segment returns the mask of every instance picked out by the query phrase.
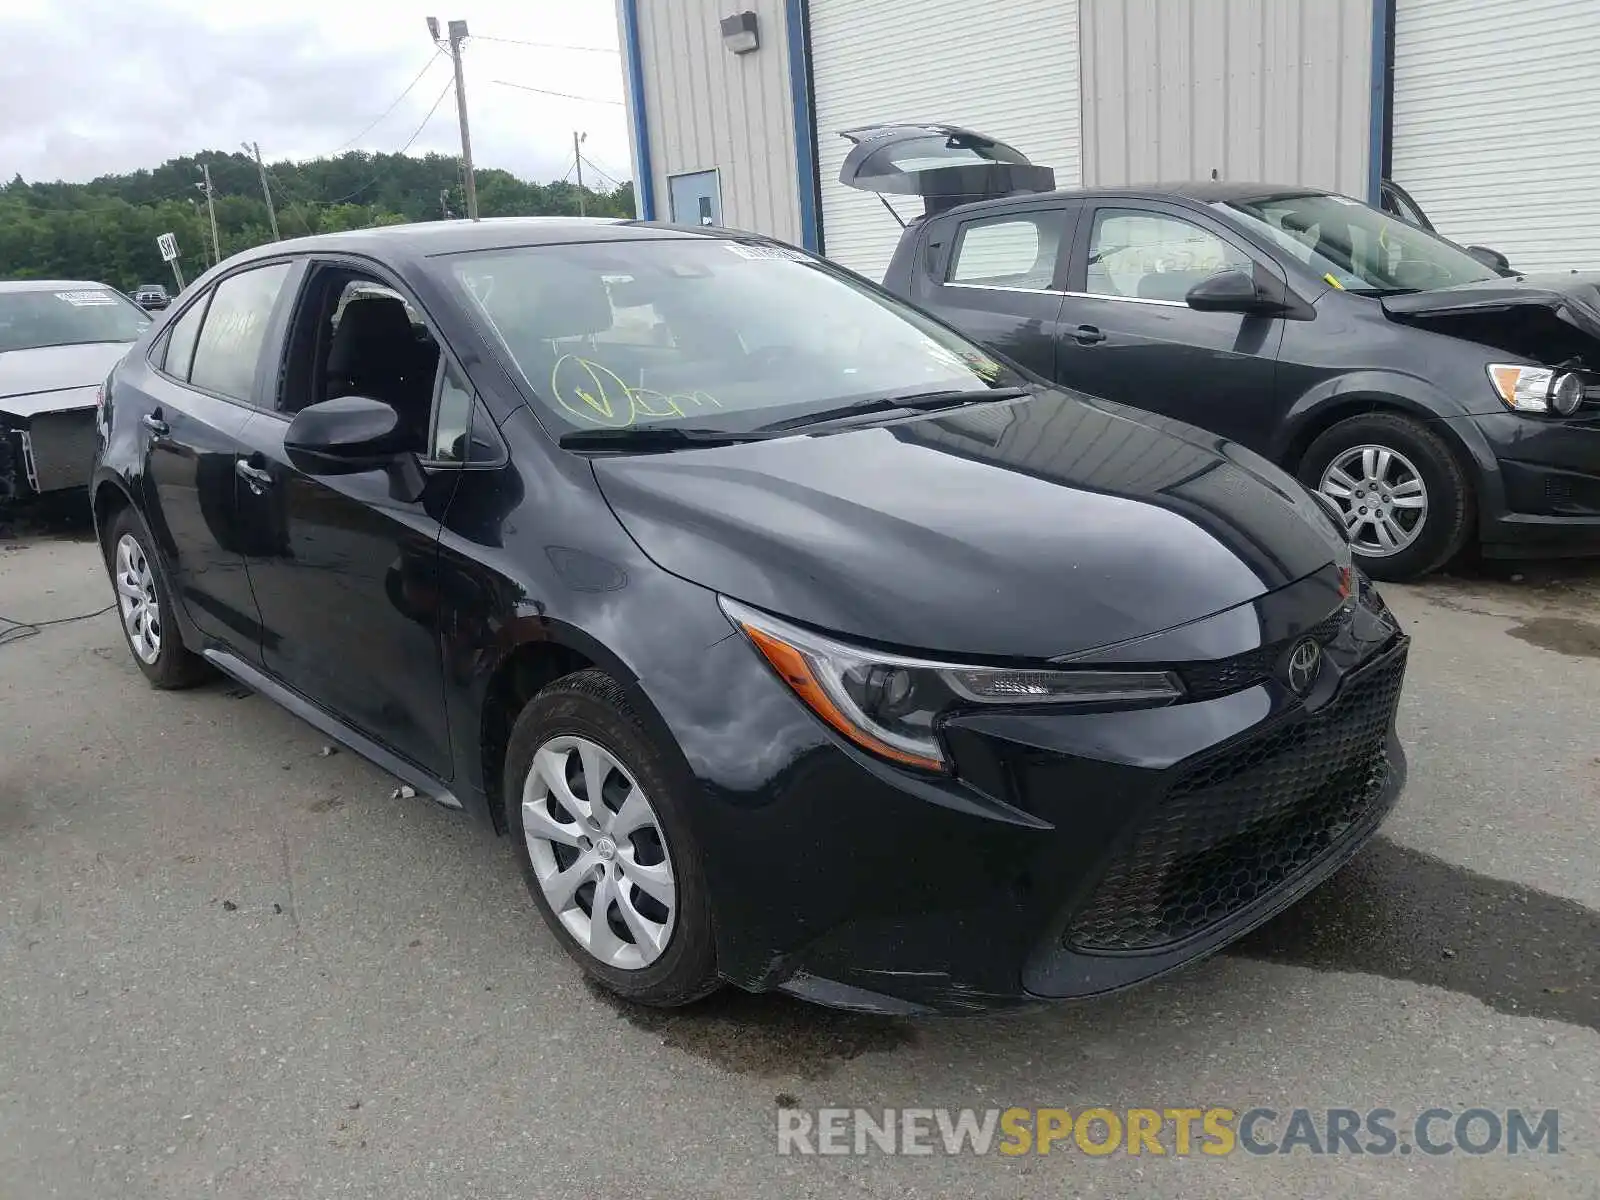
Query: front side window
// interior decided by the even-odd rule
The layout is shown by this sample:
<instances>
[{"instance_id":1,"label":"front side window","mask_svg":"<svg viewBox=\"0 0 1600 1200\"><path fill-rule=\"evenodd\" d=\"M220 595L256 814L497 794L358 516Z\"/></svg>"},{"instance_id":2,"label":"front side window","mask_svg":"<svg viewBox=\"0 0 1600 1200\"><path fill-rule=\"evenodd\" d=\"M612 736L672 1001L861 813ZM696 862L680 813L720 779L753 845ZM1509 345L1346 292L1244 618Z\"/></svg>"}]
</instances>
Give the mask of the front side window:
<instances>
[{"instance_id":1,"label":"front side window","mask_svg":"<svg viewBox=\"0 0 1600 1200\"><path fill-rule=\"evenodd\" d=\"M677 422L731 432L868 399L983 388L1018 381L1009 369L975 345L890 296L796 250L720 239L665 238L549 245L455 255L440 259L449 283L495 339L559 431Z\"/></svg>"},{"instance_id":2,"label":"front side window","mask_svg":"<svg viewBox=\"0 0 1600 1200\"><path fill-rule=\"evenodd\" d=\"M150 325L150 317L141 309L107 287L32 289L0 292L0 352L56 346L95 343L121 343L135 341Z\"/></svg>"},{"instance_id":3,"label":"front side window","mask_svg":"<svg viewBox=\"0 0 1600 1200\"><path fill-rule=\"evenodd\" d=\"M471 390L448 361L443 368L440 389L433 416L428 457L436 462L463 463L468 461L470 453L470 437L474 402Z\"/></svg>"},{"instance_id":4,"label":"front side window","mask_svg":"<svg viewBox=\"0 0 1600 1200\"><path fill-rule=\"evenodd\" d=\"M1216 205L1238 220L1244 221L1333 285L1347 290L1377 294L1422 290L1497 279L1498 273L1461 249L1422 228L1379 211L1352 198L1322 193L1295 193Z\"/></svg>"},{"instance_id":5,"label":"front side window","mask_svg":"<svg viewBox=\"0 0 1600 1200\"><path fill-rule=\"evenodd\" d=\"M274 306L290 268L286 262L244 271L223 280L216 286L195 346L188 380L196 386L236 400L249 401L253 396L256 371Z\"/></svg>"},{"instance_id":6,"label":"front side window","mask_svg":"<svg viewBox=\"0 0 1600 1200\"><path fill-rule=\"evenodd\" d=\"M1221 270L1236 269L1251 272L1254 268L1249 256L1215 234L1187 220L1154 211L1103 209L1096 212L1090 238L1086 284L1088 294L1121 298L1181 302L1193 286Z\"/></svg>"},{"instance_id":7,"label":"front side window","mask_svg":"<svg viewBox=\"0 0 1600 1200\"><path fill-rule=\"evenodd\" d=\"M1060 209L1030 213L1010 215L965 223L961 228L948 272L948 282L973 285L1045 290L1052 286L1064 215Z\"/></svg>"},{"instance_id":8,"label":"front side window","mask_svg":"<svg viewBox=\"0 0 1600 1200\"><path fill-rule=\"evenodd\" d=\"M173 325L168 333L163 365L166 373L180 380L188 380L195 346L209 297L202 296L189 306Z\"/></svg>"}]
</instances>

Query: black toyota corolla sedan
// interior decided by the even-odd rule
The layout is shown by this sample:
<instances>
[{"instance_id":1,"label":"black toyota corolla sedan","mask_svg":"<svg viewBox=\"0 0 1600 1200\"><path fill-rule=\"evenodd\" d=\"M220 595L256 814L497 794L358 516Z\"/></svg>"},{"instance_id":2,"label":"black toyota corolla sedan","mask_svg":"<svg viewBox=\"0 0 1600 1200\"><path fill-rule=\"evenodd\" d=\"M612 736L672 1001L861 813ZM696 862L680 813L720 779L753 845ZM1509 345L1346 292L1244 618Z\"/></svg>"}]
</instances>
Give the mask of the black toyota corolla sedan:
<instances>
[{"instance_id":1,"label":"black toyota corolla sedan","mask_svg":"<svg viewBox=\"0 0 1600 1200\"><path fill-rule=\"evenodd\" d=\"M230 259L202 277L114 371L103 389L93 511L133 658L156 687L189 685L213 667L261 692L426 793L509 835L537 905L564 948L602 985L644 1004L681 1005L725 981L868 1010L943 1011L1112 991L1213 951L1304 894L1352 855L1393 807L1406 773L1393 725L1408 643L1314 496L1249 450L1182 424L1062 391L1008 365L886 292L790 247L720 230L553 219L429 224L276 243Z\"/></svg>"}]
</instances>

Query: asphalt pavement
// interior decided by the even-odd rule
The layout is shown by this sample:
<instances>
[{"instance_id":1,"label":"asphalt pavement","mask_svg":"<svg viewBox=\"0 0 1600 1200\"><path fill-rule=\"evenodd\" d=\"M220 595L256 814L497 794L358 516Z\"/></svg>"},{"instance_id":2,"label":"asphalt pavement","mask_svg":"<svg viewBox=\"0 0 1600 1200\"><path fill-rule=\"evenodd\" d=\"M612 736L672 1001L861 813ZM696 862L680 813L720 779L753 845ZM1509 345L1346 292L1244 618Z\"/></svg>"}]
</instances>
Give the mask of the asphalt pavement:
<instances>
[{"instance_id":1,"label":"asphalt pavement","mask_svg":"<svg viewBox=\"0 0 1600 1200\"><path fill-rule=\"evenodd\" d=\"M588 989L537 918L507 846L424 799L392 799L395 781L261 698L222 680L182 694L147 688L111 614L0 637L0 1198L287 1197L1078 1197L1600 1198L1600 564L1452 577L1385 591L1415 637L1400 726L1411 755L1411 785L1381 838L1330 883L1227 954L1124 997L1000 1017L907 1021L832 1012L780 997L727 993L675 1015L627 1010ZM1091 1154L1068 1137L1046 1154L779 1154L780 1113L1017 1107L1273 1110L1254 1140L1291 1153L1176 1154ZM92 612L111 600L95 546L72 523L0 541L0 616L36 622ZM1429 1153L1406 1134L1426 1109L1558 1112L1558 1150ZM1393 1110L1402 1135L1392 1152L1317 1154L1285 1129L1297 1109Z\"/></svg>"}]
</instances>

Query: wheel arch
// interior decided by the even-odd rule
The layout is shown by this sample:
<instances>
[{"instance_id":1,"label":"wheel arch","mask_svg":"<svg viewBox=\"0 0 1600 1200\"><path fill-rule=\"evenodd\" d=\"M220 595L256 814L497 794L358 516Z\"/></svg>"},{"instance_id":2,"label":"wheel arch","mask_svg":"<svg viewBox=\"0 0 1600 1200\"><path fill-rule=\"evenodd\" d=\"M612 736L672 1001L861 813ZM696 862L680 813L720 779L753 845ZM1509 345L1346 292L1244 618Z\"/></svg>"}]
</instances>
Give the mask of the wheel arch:
<instances>
[{"instance_id":1,"label":"wheel arch","mask_svg":"<svg viewBox=\"0 0 1600 1200\"><path fill-rule=\"evenodd\" d=\"M612 649L580 629L557 620L540 618L513 623L523 627L523 636L508 647L489 669L479 713L478 731L482 788L496 832L506 832L502 775L509 734L520 712L538 693L563 677L591 668L602 670L616 680L639 719L681 760L682 754L664 719L637 678L637 673Z\"/></svg>"},{"instance_id":2,"label":"wheel arch","mask_svg":"<svg viewBox=\"0 0 1600 1200\"><path fill-rule=\"evenodd\" d=\"M94 528L97 538L103 545L105 530L118 512L125 508L135 507L131 494L121 481L113 477L101 477L94 484L91 494L91 509Z\"/></svg>"}]
</instances>

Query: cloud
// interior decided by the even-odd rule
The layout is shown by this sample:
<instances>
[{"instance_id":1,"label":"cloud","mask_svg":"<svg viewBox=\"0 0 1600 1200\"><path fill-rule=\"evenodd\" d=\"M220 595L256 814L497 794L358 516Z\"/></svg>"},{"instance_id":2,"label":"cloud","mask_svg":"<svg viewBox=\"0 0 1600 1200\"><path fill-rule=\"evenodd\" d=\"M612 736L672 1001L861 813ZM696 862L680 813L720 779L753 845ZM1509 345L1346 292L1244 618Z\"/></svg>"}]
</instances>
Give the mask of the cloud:
<instances>
[{"instance_id":1,"label":"cloud","mask_svg":"<svg viewBox=\"0 0 1600 1200\"><path fill-rule=\"evenodd\" d=\"M269 160L331 154L387 108L432 53L421 10L387 0L275 0L266 13L196 0L75 0L69 5L36 0L33 7L12 16L0 69L0 171L33 179L84 179L156 165L167 158L204 149L236 150L242 140L258 141ZM619 103L578 103L497 86L497 78L596 99L621 101L621 71L618 56L543 49L472 38L465 56L475 162L539 180L562 177L571 166L571 133L576 127L590 134L584 151L608 173L626 175L629 161L625 119ZM479 0L465 5L472 34L589 46L615 46L616 32L609 0ZM393 152L410 138L451 78L448 57L440 55L396 109L351 148ZM446 96L411 151L459 152L454 102Z\"/></svg>"}]
</instances>

